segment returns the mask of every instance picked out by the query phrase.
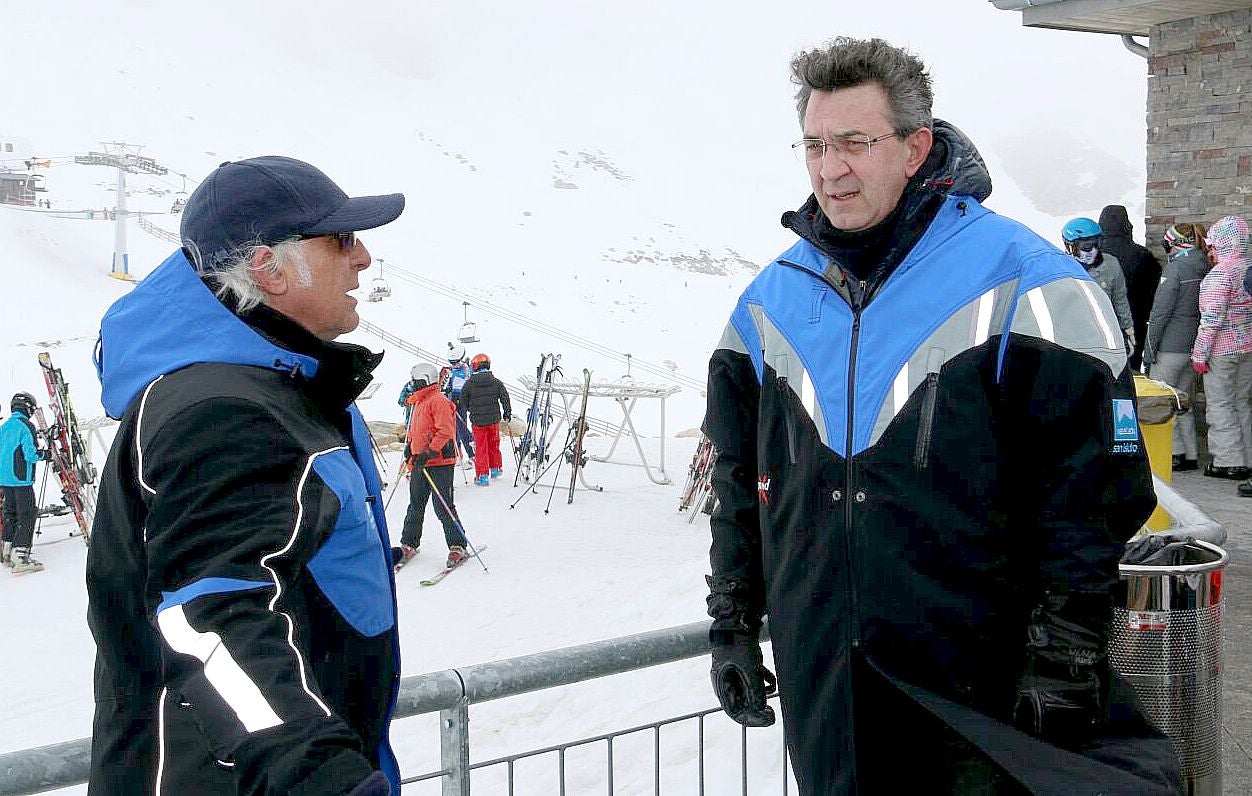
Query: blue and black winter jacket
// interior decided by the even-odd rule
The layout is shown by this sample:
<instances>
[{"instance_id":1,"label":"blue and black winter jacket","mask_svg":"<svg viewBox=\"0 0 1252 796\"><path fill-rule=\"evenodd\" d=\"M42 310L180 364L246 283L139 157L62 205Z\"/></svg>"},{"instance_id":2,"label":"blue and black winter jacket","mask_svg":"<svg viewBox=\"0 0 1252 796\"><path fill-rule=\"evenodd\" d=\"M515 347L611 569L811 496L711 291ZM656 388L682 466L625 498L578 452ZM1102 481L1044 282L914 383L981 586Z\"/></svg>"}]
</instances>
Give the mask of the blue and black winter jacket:
<instances>
[{"instance_id":1,"label":"blue and black winter jacket","mask_svg":"<svg viewBox=\"0 0 1252 796\"><path fill-rule=\"evenodd\" d=\"M1047 594L1075 594L1086 612L1075 620L1103 635L1124 541L1137 531L1155 503L1139 433L1122 335L1109 301L1075 261L1021 225L983 207L990 183L971 144L952 128L937 122L936 135L946 154L926 183L907 194L901 230L915 236L911 246L869 280L859 281L799 222L801 239L759 274L741 295L710 363L704 431L719 452L712 479L720 504L712 519L713 590L732 594L744 611L740 626L752 632L767 614L789 749L802 794L845 794L869 787L857 765L908 758L909 743L932 743L870 703L856 672L871 667L994 721L1010 722L1023 669L1029 617ZM871 737L901 739L890 749L871 749ZM879 732L861 732L865 718L884 723ZM1023 766L1050 765L1025 750Z\"/></svg>"},{"instance_id":2,"label":"blue and black winter jacket","mask_svg":"<svg viewBox=\"0 0 1252 796\"><path fill-rule=\"evenodd\" d=\"M96 716L90 787L91 793L344 794L376 769L384 771L398 794L398 770L387 737L400 671L394 584L379 482L364 421L353 404L381 357L355 346L322 342L282 315L261 307L240 317L214 297L179 251L108 311L102 322L97 362L106 412L122 420L101 480L87 571L90 624L97 643Z\"/></svg>"}]
</instances>

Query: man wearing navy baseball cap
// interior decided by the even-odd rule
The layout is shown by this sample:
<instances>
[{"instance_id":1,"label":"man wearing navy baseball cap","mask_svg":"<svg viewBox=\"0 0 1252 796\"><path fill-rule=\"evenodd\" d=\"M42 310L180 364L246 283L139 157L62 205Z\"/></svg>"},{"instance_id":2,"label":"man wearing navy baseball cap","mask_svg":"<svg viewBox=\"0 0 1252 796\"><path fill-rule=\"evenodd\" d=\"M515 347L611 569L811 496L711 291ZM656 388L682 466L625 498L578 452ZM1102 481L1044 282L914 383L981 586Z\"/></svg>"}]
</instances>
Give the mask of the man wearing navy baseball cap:
<instances>
[{"instance_id":1,"label":"man wearing navy baseball cap","mask_svg":"<svg viewBox=\"0 0 1252 796\"><path fill-rule=\"evenodd\" d=\"M222 164L197 187L183 211L181 248L105 313L96 356L104 406L121 423L103 473L87 566L89 621L98 649L90 793L307 794L382 796L399 793L399 772L387 738L400 670L391 550L368 432L354 403L383 355L334 339L359 325L353 292L371 256L356 233L390 223L404 210L402 194L351 198L320 170L290 157L266 156Z\"/></svg>"}]
</instances>

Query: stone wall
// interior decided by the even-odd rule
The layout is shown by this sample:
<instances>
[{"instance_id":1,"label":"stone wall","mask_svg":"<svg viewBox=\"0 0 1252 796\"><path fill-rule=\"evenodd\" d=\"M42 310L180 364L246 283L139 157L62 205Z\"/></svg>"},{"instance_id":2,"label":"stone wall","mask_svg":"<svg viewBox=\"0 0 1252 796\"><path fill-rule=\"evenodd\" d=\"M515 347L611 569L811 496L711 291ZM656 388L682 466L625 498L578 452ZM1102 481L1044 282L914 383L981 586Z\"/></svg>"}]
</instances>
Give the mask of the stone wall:
<instances>
[{"instance_id":1,"label":"stone wall","mask_svg":"<svg viewBox=\"0 0 1252 796\"><path fill-rule=\"evenodd\" d=\"M1158 25L1151 29L1147 102L1147 141L1146 232L1148 246L1161 257L1160 236L1169 225L1185 221L1210 223L1225 215L1248 215L1252 210L1252 8Z\"/></svg>"}]
</instances>

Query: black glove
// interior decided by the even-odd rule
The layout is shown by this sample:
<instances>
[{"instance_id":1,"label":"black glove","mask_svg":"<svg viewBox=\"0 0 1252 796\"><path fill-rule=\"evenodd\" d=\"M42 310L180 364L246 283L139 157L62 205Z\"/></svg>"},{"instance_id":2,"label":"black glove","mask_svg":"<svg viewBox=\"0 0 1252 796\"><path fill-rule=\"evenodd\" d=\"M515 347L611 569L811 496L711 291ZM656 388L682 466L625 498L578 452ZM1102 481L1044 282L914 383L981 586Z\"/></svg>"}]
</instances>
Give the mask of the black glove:
<instances>
[{"instance_id":1,"label":"black glove","mask_svg":"<svg viewBox=\"0 0 1252 796\"><path fill-rule=\"evenodd\" d=\"M425 449L412 455L411 462L414 468L422 467L435 456L434 452L428 449Z\"/></svg>"},{"instance_id":2,"label":"black glove","mask_svg":"<svg viewBox=\"0 0 1252 796\"><path fill-rule=\"evenodd\" d=\"M759 642L754 636L735 634L732 643L713 645L711 676L713 687L723 709L731 719L747 727L766 727L775 723L775 713L765 700L775 692L777 682L773 673L764 666Z\"/></svg>"},{"instance_id":3,"label":"black glove","mask_svg":"<svg viewBox=\"0 0 1252 796\"><path fill-rule=\"evenodd\" d=\"M346 796L391 796L390 784L381 771L375 771L364 780L344 795Z\"/></svg>"},{"instance_id":4,"label":"black glove","mask_svg":"<svg viewBox=\"0 0 1252 796\"><path fill-rule=\"evenodd\" d=\"M52 454L50 450L45 448L46 449L39 449L37 452L37 459L44 461L48 461L52 459Z\"/></svg>"},{"instance_id":5,"label":"black glove","mask_svg":"<svg viewBox=\"0 0 1252 796\"><path fill-rule=\"evenodd\" d=\"M505 414L502 418L504 422L508 422L511 421L511 415L507 414Z\"/></svg>"},{"instance_id":6,"label":"black glove","mask_svg":"<svg viewBox=\"0 0 1252 796\"><path fill-rule=\"evenodd\" d=\"M760 611L753 608L750 588L745 584L729 578L705 576L711 592L707 600L709 614L714 620L710 628L712 651L711 679L714 691L723 709L732 720L749 727L764 727L775 723L775 712L765 701L776 689L776 677L764 665L759 643Z\"/></svg>"},{"instance_id":7,"label":"black glove","mask_svg":"<svg viewBox=\"0 0 1252 796\"><path fill-rule=\"evenodd\" d=\"M1056 745L1072 748L1087 740L1107 722L1109 674L1105 633L1110 605L1105 595L1072 595L1068 596L1049 596L1033 611L1028 628L1026 668L1019 683L1014 722L1020 729Z\"/></svg>"}]
</instances>

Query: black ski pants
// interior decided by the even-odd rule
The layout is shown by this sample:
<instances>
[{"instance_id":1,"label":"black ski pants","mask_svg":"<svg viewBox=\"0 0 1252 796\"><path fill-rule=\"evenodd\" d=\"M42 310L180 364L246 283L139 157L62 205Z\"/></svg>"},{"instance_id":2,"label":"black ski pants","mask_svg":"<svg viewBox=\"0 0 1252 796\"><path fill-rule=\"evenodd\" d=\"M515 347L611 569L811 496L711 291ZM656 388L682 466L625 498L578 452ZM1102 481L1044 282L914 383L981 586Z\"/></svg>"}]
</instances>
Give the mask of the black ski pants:
<instances>
[{"instance_id":1,"label":"black ski pants","mask_svg":"<svg viewBox=\"0 0 1252 796\"><path fill-rule=\"evenodd\" d=\"M14 548L29 548L32 544L36 515L35 499L33 486L5 486L0 488L3 493L3 541L13 543Z\"/></svg>"},{"instance_id":2,"label":"black ski pants","mask_svg":"<svg viewBox=\"0 0 1252 796\"><path fill-rule=\"evenodd\" d=\"M442 524L446 543L450 547L454 546L467 547L466 538L458 526L457 520L449 510L455 512L453 492L455 465L414 468L410 476L410 503L404 521L401 540L402 544L420 546L424 517L427 505L432 499L431 480L440 493L433 497L435 514ZM423 472L430 474L429 482Z\"/></svg>"}]
</instances>

